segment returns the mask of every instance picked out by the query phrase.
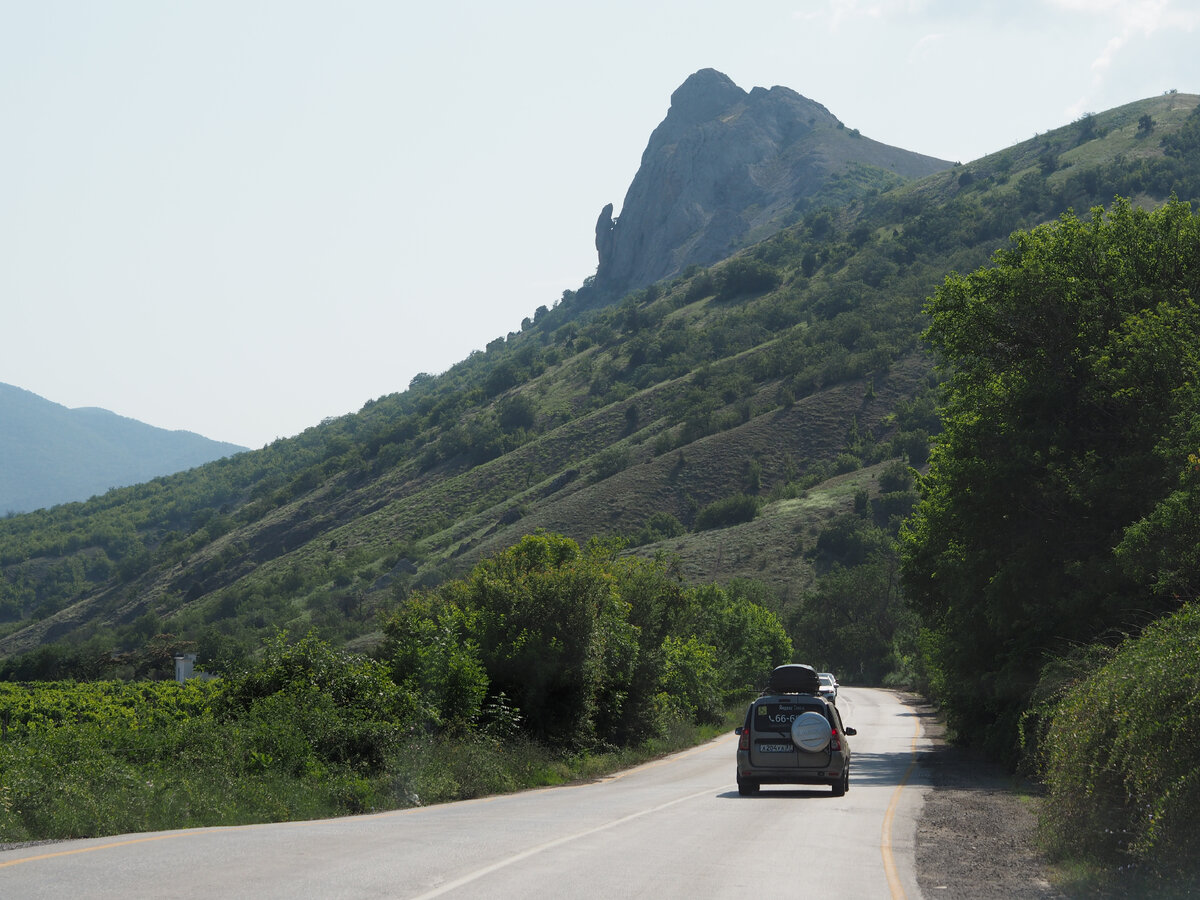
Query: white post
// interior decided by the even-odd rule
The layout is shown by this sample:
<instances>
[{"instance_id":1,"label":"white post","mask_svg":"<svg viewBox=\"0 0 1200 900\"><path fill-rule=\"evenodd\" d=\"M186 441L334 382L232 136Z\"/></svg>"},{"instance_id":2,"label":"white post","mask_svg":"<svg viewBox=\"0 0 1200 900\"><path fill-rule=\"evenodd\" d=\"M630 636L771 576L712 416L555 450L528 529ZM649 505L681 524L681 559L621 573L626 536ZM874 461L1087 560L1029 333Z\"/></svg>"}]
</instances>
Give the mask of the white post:
<instances>
[{"instance_id":1,"label":"white post","mask_svg":"<svg viewBox=\"0 0 1200 900\"><path fill-rule=\"evenodd\" d=\"M175 678L177 682L182 683L193 676L193 669L197 654L194 653L175 655Z\"/></svg>"}]
</instances>

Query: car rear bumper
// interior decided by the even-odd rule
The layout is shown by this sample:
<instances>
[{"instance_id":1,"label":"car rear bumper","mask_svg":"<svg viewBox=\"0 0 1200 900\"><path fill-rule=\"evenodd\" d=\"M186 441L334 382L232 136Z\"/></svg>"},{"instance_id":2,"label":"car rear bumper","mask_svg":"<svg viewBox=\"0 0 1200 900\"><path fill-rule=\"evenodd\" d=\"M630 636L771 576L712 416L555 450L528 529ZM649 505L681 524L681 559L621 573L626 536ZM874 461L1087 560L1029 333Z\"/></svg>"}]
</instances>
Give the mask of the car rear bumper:
<instances>
[{"instance_id":1,"label":"car rear bumper","mask_svg":"<svg viewBox=\"0 0 1200 900\"><path fill-rule=\"evenodd\" d=\"M759 771L745 772L739 772L739 778L744 781L760 784L776 785L783 784L835 786L843 779L841 774L831 775L824 773L817 775L802 775L795 773L763 772Z\"/></svg>"},{"instance_id":2,"label":"car rear bumper","mask_svg":"<svg viewBox=\"0 0 1200 900\"><path fill-rule=\"evenodd\" d=\"M737 774L740 779L761 784L806 784L831 785L840 782L848 764L844 756L835 753L822 768L774 767L752 766L746 753L739 751L737 761Z\"/></svg>"}]
</instances>

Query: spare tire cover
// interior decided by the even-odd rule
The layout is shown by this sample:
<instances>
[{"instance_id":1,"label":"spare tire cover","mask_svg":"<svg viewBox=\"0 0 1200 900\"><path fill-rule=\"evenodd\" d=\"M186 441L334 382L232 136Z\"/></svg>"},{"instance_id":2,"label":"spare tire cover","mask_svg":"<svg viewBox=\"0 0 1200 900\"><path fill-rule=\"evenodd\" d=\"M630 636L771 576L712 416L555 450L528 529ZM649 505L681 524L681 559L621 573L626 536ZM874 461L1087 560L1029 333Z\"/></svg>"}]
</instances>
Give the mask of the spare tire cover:
<instances>
[{"instance_id":1,"label":"spare tire cover","mask_svg":"<svg viewBox=\"0 0 1200 900\"><path fill-rule=\"evenodd\" d=\"M791 737L794 744L800 749L807 752L818 752L824 750L829 744L831 737L831 727L827 719L818 712L808 711L796 717L793 721L791 727Z\"/></svg>"}]
</instances>

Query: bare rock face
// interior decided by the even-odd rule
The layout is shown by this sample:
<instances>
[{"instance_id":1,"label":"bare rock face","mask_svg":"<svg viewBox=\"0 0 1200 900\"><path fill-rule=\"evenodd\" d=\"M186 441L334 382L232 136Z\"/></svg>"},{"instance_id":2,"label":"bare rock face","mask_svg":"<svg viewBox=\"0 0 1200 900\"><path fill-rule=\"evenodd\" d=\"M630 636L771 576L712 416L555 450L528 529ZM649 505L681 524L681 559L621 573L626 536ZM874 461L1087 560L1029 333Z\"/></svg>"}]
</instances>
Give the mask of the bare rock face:
<instances>
[{"instance_id":1,"label":"bare rock face","mask_svg":"<svg viewBox=\"0 0 1200 900\"><path fill-rule=\"evenodd\" d=\"M614 235L614 222L612 217L613 203L608 203L603 208L596 224L596 247L598 255L600 268L604 268L611 259L612 255Z\"/></svg>"},{"instance_id":2,"label":"bare rock face","mask_svg":"<svg viewBox=\"0 0 1200 900\"><path fill-rule=\"evenodd\" d=\"M617 220L612 217L613 204L606 205L597 222L596 241L599 258L595 287L610 296L619 295L676 274L692 264L707 265L724 258L750 241L761 239L786 224L785 218L829 183L831 178L855 165L874 166L906 178L923 176L948 167L951 163L884 145L846 129L825 107L785 87L744 91L721 72L706 68L692 75L672 94L668 115L652 134Z\"/></svg>"}]
</instances>

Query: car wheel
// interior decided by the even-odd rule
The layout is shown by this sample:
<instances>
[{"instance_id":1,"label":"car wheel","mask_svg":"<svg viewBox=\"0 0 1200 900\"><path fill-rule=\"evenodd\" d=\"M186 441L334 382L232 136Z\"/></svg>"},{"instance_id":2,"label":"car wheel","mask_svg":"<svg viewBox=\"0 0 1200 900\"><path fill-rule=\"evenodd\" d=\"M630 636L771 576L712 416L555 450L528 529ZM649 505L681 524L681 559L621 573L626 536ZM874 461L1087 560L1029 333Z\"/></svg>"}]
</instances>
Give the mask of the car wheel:
<instances>
[{"instance_id":1,"label":"car wheel","mask_svg":"<svg viewBox=\"0 0 1200 900\"><path fill-rule=\"evenodd\" d=\"M832 794L836 797L844 796L849 788L849 773L847 768L843 774L842 778L837 782L832 785Z\"/></svg>"},{"instance_id":2,"label":"car wheel","mask_svg":"<svg viewBox=\"0 0 1200 900\"><path fill-rule=\"evenodd\" d=\"M739 776L737 780L739 795L746 796L754 794L759 791L760 785L756 782L745 780Z\"/></svg>"}]
</instances>

